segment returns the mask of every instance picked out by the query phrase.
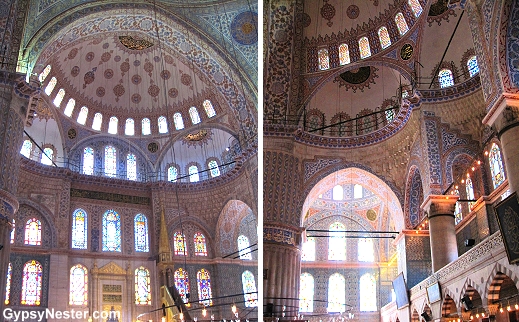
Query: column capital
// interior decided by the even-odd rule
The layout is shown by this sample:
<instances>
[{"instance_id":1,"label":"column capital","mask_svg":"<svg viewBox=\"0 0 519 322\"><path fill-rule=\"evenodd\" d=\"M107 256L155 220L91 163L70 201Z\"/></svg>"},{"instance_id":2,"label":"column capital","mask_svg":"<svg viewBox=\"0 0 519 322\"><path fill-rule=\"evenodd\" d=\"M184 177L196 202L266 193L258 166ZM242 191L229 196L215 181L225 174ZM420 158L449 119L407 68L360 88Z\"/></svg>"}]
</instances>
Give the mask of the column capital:
<instances>
[{"instance_id":1,"label":"column capital","mask_svg":"<svg viewBox=\"0 0 519 322\"><path fill-rule=\"evenodd\" d=\"M429 195L424 201L421 206L421 209L425 211L428 215L430 219L431 216L448 214L454 216L454 208L456 203L459 198L459 195Z\"/></svg>"},{"instance_id":2,"label":"column capital","mask_svg":"<svg viewBox=\"0 0 519 322\"><path fill-rule=\"evenodd\" d=\"M482 123L489 126L495 126L499 132L507 123L515 121L516 123L519 119L517 111L519 108L519 97L508 95L504 92L501 96L488 111L485 117L483 118ZM504 120L504 124L502 124Z\"/></svg>"}]
</instances>

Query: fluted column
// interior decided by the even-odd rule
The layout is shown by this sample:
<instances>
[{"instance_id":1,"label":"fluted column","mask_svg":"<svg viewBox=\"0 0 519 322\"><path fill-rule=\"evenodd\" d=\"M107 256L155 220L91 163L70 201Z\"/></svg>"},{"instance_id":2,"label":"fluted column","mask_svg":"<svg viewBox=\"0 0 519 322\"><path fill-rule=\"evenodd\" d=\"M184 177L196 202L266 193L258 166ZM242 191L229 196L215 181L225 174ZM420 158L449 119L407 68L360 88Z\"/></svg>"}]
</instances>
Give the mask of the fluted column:
<instances>
[{"instance_id":1,"label":"fluted column","mask_svg":"<svg viewBox=\"0 0 519 322\"><path fill-rule=\"evenodd\" d=\"M421 207L428 215L429 225L430 245L432 261L432 270L435 272L458 258L457 244L455 230L455 215L454 217L455 205L460 196L448 195L450 196L440 195L429 195L424 202Z\"/></svg>"}]
</instances>

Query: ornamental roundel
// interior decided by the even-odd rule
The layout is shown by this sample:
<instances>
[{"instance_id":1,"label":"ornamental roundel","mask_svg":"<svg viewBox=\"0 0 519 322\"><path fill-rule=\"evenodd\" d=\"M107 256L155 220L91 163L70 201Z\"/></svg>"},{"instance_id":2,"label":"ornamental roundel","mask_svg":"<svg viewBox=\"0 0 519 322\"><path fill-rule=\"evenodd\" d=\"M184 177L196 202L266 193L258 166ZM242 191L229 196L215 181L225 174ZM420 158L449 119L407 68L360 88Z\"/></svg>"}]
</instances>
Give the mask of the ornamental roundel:
<instances>
[{"instance_id":1,"label":"ornamental roundel","mask_svg":"<svg viewBox=\"0 0 519 322\"><path fill-rule=\"evenodd\" d=\"M153 60L157 63L160 62L160 57L158 56L154 56Z\"/></svg>"},{"instance_id":2,"label":"ornamental roundel","mask_svg":"<svg viewBox=\"0 0 519 322\"><path fill-rule=\"evenodd\" d=\"M105 63L109 61L111 57L111 54L108 52L104 52L101 56L101 61Z\"/></svg>"},{"instance_id":3,"label":"ornamental roundel","mask_svg":"<svg viewBox=\"0 0 519 322\"><path fill-rule=\"evenodd\" d=\"M161 78L165 80L168 80L171 76L171 75L170 71L166 70L163 70L160 74Z\"/></svg>"},{"instance_id":4,"label":"ornamental roundel","mask_svg":"<svg viewBox=\"0 0 519 322\"><path fill-rule=\"evenodd\" d=\"M119 62L121 60L121 56L117 55L114 57L114 60L115 62Z\"/></svg>"},{"instance_id":5,"label":"ornamental roundel","mask_svg":"<svg viewBox=\"0 0 519 322\"><path fill-rule=\"evenodd\" d=\"M178 90L176 88L172 88L168 90L168 96L172 98L176 98L178 95Z\"/></svg>"},{"instance_id":6,"label":"ornamental roundel","mask_svg":"<svg viewBox=\"0 0 519 322\"><path fill-rule=\"evenodd\" d=\"M153 70L153 64L147 60L146 61L144 65L144 69L149 75L150 77Z\"/></svg>"},{"instance_id":7,"label":"ornamental roundel","mask_svg":"<svg viewBox=\"0 0 519 322\"><path fill-rule=\"evenodd\" d=\"M375 221L377 217L377 216L376 212L372 209L369 209L366 214L367 219L371 221Z\"/></svg>"},{"instance_id":8,"label":"ornamental roundel","mask_svg":"<svg viewBox=\"0 0 519 322\"><path fill-rule=\"evenodd\" d=\"M181 83L187 86L191 85L192 79L190 75L184 73L183 75L182 73L181 79Z\"/></svg>"},{"instance_id":9,"label":"ornamental roundel","mask_svg":"<svg viewBox=\"0 0 519 322\"><path fill-rule=\"evenodd\" d=\"M412 45L408 43L402 46L400 53L400 57L404 60L408 60L412 57L414 49Z\"/></svg>"},{"instance_id":10,"label":"ornamental roundel","mask_svg":"<svg viewBox=\"0 0 519 322\"><path fill-rule=\"evenodd\" d=\"M75 77L79 75L80 71L80 70L79 66L74 66L73 68L72 66L71 72L71 76Z\"/></svg>"},{"instance_id":11,"label":"ornamental roundel","mask_svg":"<svg viewBox=\"0 0 519 322\"><path fill-rule=\"evenodd\" d=\"M102 97L104 96L106 92L104 87L98 87L96 90L96 94L98 97Z\"/></svg>"},{"instance_id":12,"label":"ornamental roundel","mask_svg":"<svg viewBox=\"0 0 519 322\"><path fill-rule=\"evenodd\" d=\"M85 59L87 62L91 62L94 58L95 56L94 52L88 52L85 57Z\"/></svg>"},{"instance_id":13,"label":"ornamental roundel","mask_svg":"<svg viewBox=\"0 0 519 322\"><path fill-rule=\"evenodd\" d=\"M104 43L102 47L104 49L108 49L109 47L109 43Z\"/></svg>"},{"instance_id":14,"label":"ornamental roundel","mask_svg":"<svg viewBox=\"0 0 519 322\"><path fill-rule=\"evenodd\" d=\"M330 20L335 16L336 11L334 6L328 3L328 0L324 0L324 4L320 11L321 16L325 19L328 20L327 24L330 28L333 24L334 23Z\"/></svg>"},{"instance_id":15,"label":"ornamental roundel","mask_svg":"<svg viewBox=\"0 0 519 322\"><path fill-rule=\"evenodd\" d=\"M133 84L135 85L139 85L140 84L142 80L141 76L136 74L137 75L133 75L131 79Z\"/></svg>"},{"instance_id":16,"label":"ornamental roundel","mask_svg":"<svg viewBox=\"0 0 519 322\"><path fill-rule=\"evenodd\" d=\"M350 19L354 19L358 18L359 14L360 14L360 10L358 6L354 5L350 5L347 9L347 15Z\"/></svg>"},{"instance_id":17,"label":"ornamental roundel","mask_svg":"<svg viewBox=\"0 0 519 322\"><path fill-rule=\"evenodd\" d=\"M104 77L107 79L111 79L113 77L114 73L112 69L106 69L104 72Z\"/></svg>"},{"instance_id":18,"label":"ornamental roundel","mask_svg":"<svg viewBox=\"0 0 519 322\"><path fill-rule=\"evenodd\" d=\"M84 83L83 88L87 87L85 86L90 84L95 80L95 76L93 71L88 71L84 76Z\"/></svg>"},{"instance_id":19,"label":"ornamental roundel","mask_svg":"<svg viewBox=\"0 0 519 322\"><path fill-rule=\"evenodd\" d=\"M136 104L140 103L141 101L141 95L139 94L133 94L131 98L131 101Z\"/></svg>"},{"instance_id":20,"label":"ornamental roundel","mask_svg":"<svg viewBox=\"0 0 519 322\"><path fill-rule=\"evenodd\" d=\"M251 11L247 11L239 14L235 17L231 23L230 31L232 36L234 40L240 44L245 45L252 45L258 41L258 29L257 31L258 20L257 13Z\"/></svg>"},{"instance_id":21,"label":"ornamental roundel","mask_svg":"<svg viewBox=\"0 0 519 322\"><path fill-rule=\"evenodd\" d=\"M129 62L127 61L126 61L121 64L120 69L123 73L124 76L124 73L128 72L130 68Z\"/></svg>"},{"instance_id":22,"label":"ornamental roundel","mask_svg":"<svg viewBox=\"0 0 519 322\"><path fill-rule=\"evenodd\" d=\"M303 27L305 28L310 26L311 22L311 17L306 13L301 13L299 16L299 18Z\"/></svg>"},{"instance_id":23,"label":"ornamental roundel","mask_svg":"<svg viewBox=\"0 0 519 322\"><path fill-rule=\"evenodd\" d=\"M120 84L116 85L113 89L114 95L118 97L122 96L123 94L124 96L125 90L125 89L123 85Z\"/></svg>"},{"instance_id":24,"label":"ornamental roundel","mask_svg":"<svg viewBox=\"0 0 519 322\"><path fill-rule=\"evenodd\" d=\"M133 61L133 65L136 67L140 66L141 62L141 61L137 59L138 60Z\"/></svg>"},{"instance_id":25,"label":"ornamental roundel","mask_svg":"<svg viewBox=\"0 0 519 322\"><path fill-rule=\"evenodd\" d=\"M174 64L174 60L172 56L168 55L167 54L164 58L165 62L168 64Z\"/></svg>"},{"instance_id":26,"label":"ornamental roundel","mask_svg":"<svg viewBox=\"0 0 519 322\"><path fill-rule=\"evenodd\" d=\"M159 147L157 142L152 142L148 144L148 151L152 153L156 153L157 152Z\"/></svg>"},{"instance_id":27,"label":"ornamental roundel","mask_svg":"<svg viewBox=\"0 0 519 322\"><path fill-rule=\"evenodd\" d=\"M74 59L76 56L78 52L78 48L75 48L71 49L68 55L68 59Z\"/></svg>"},{"instance_id":28,"label":"ornamental roundel","mask_svg":"<svg viewBox=\"0 0 519 322\"><path fill-rule=\"evenodd\" d=\"M153 97L159 96L158 95L160 91L160 90L158 86L154 84L152 84L148 89L148 94Z\"/></svg>"},{"instance_id":29,"label":"ornamental roundel","mask_svg":"<svg viewBox=\"0 0 519 322\"><path fill-rule=\"evenodd\" d=\"M74 128L71 128L67 131L67 135L69 139L75 139L77 135L77 133L75 129Z\"/></svg>"}]
</instances>

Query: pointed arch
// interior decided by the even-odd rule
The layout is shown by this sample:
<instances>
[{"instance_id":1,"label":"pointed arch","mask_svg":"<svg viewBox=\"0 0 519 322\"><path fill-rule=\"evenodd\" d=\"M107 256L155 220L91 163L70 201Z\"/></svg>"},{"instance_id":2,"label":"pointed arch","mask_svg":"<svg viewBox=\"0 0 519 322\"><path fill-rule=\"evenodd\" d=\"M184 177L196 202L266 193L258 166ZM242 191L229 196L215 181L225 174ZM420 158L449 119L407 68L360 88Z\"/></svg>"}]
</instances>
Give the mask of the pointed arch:
<instances>
[{"instance_id":1,"label":"pointed arch","mask_svg":"<svg viewBox=\"0 0 519 322\"><path fill-rule=\"evenodd\" d=\"M150 273L147 268L141 266L135 270L135 305L151 305L151 292Z\"/></svg>"},{"instance_id":2,"label":"pointed arch","mask_svg":"<svg viewBox=\"0 0 519 322\"><path fill-rule=\"evenodd\" d=\"M184 303L188 303L189 300L186 295L190 293L190 289L188 272L182 268L179 268L175 271L174 276L174 280L175 286L183 300Z\"/></svg>"},{"instance_id":3,"label":"pointed arch","mask_svg":"<svg viewBox=\"0 0 519 322\"><path fill-rule=\"evenodd\" d=\"M134 225L135 247L135 252L149 252L148 222L146 216L142 214L137 214L134 218Z\"/></svg>"},{"instance_id":4,"label":"pointed arch","mask_svg":"<svg viewBox=\"0 0 519 322\"><path fill-rule=\"evenodd\" d=\"M71 247L74 249L87 249L88 243L88 217L86 211L80 208L79 208L74 211L73 215L72 230L71 234L72 236L72 243Z\"/></svg>"},{"instance_id":5,"label":"pointed arch","mask_svg":"<svg viewBox=\"0 0 519 322\"><path fill-rule=\"evenodd\" d=\"M80 264L77 264L71 268L70 273L69 301L69 305L88 305L88 273L87 268Z\"/></svg>"},{"instance_id":6,"label":"pointed arch","mask_svg":"<svg viewBox=\"0 0 519 322\"><path fill-rule=\"evenodd\" d=\"M104 213L102 222L103 226L103 233L102 244L103 244L102 251L121 252L121 220L119 214L113 210L109 210Z\"/></svg>"},{"instance_id":7,"label":"pointed arch","mask_svg":"<svg viewBox=\"0 0 519 322\"><path fill-rule=\"evenodd\" d=\"M256 287L255 283L255 279L253 273L247 270L242 273L242 285L244 294L245 306L246 307L257 307L258 305L258 296Z\"/></svg>"},{"instance_id":8,"label":"pointed arch","mask_svg":"<svg viewBox=\"0 0 519 322\"><path fill-rule=\"evenodd\" d=\"M41 303L42 288L43 272L43 267L37 260L32 260L25 263L23 268L22 279L21 301L20 304L24 305L35 306L39 306Z\"/></svg>"}]
</instances>

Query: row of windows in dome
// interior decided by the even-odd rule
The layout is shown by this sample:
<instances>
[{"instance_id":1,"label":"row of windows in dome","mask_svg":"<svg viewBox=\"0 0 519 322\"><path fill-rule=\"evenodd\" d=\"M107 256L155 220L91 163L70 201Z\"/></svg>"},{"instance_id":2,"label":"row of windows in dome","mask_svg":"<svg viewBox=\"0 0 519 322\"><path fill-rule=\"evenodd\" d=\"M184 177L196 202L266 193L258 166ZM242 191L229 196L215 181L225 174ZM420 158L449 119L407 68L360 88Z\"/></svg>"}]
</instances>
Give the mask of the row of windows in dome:
<instances>
[{"instance_id":1,"label":"row of windows in dome","mask_svg":"<svg viewBox=\"0 0 519 322\"><path fill-rule=\"evenodd\" d=\"M341 273L334 273L329 277L328 284L328 291L327 312L346 312L346 279ZM361 312L372 312L377 311L377 283L375 277L369 273L365 273L359 280L359 308ZM314 312L314 300L315 286L314 277L309 273L305 272L300 275L299 304L299 312Z\"/></svg>"},{"instance_id":2,"label":"row of windows in dome","mask_svg":"<svg viewBox=\"0 0 519 322\"><path fill-rule=\"evenodd\" d=\"M173 234L174 246L174 254L180 256L188 256L188 248L187 248L185 235L182 232L178 231ZM239 255L240 259L252 260L249 239L245 235L240 235L237 240ZM194 236L194 242L195 256L207 256L207 252L206 248L205 237L200 233L196 233Z\"/></svg>"},{"instance_id":3,"label":"row of windows in dome","mask_svg":"<svg viewBox=\"0 0 519 322\"><path fill-rule=\"evenodd\" d=\"M454 86L454 76L451 70L452 69L444 68L439 71L437 76L440 87L443 88ZM472 77L479 73L479 69L477 61L477 57L474 55L468 58L466 63L468 72L470 77Z\"/></svg>"}]
</instances>

